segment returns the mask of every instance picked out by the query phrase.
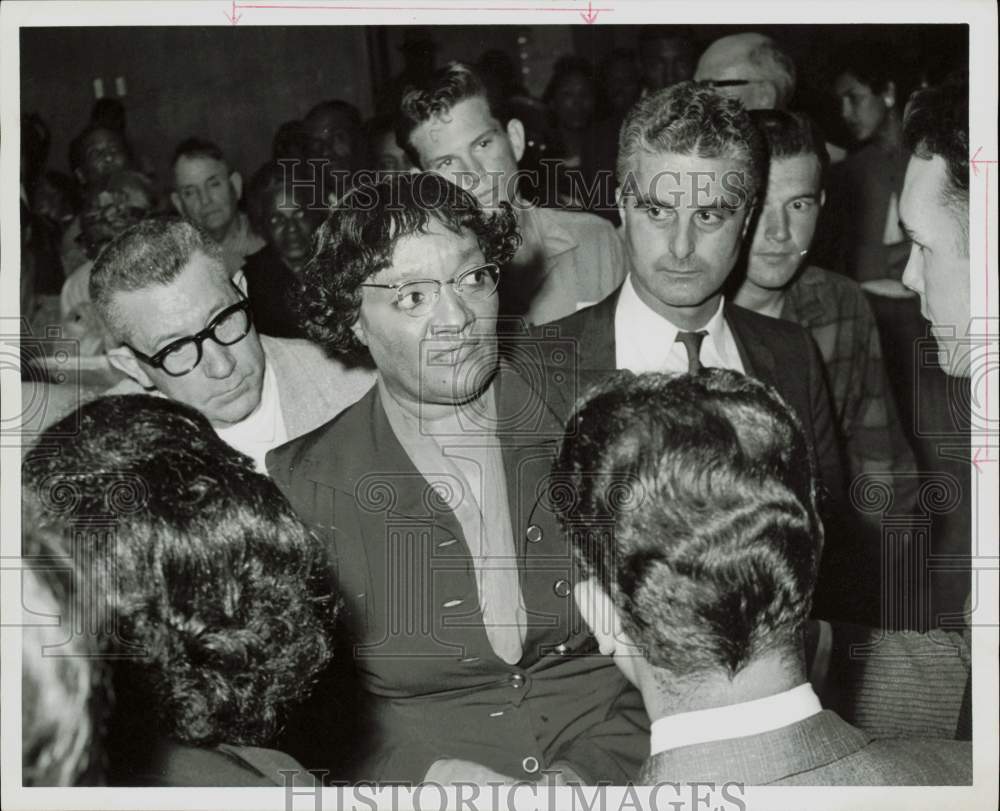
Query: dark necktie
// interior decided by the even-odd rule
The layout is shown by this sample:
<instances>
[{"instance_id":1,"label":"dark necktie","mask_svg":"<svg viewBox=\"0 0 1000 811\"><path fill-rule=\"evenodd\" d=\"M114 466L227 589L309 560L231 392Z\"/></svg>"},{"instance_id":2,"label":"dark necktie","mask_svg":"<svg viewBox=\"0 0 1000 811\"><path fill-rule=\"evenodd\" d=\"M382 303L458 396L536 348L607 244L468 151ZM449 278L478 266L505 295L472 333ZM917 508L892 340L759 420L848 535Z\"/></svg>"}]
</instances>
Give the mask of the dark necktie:
<instances>
[{"instance_id":1,"label":"dark necktie","mask_svg":"<svg viewBox=\"0 0 1000 811\"><path fill-rule=\"evenodd\" d=\"M693 332L679 331L675 341L682 343L687 351L688 359L688 373L695 374L701 370L702 366L699 355L701 345L708 331L701 331Z\"/></svg>"}]
</instances>

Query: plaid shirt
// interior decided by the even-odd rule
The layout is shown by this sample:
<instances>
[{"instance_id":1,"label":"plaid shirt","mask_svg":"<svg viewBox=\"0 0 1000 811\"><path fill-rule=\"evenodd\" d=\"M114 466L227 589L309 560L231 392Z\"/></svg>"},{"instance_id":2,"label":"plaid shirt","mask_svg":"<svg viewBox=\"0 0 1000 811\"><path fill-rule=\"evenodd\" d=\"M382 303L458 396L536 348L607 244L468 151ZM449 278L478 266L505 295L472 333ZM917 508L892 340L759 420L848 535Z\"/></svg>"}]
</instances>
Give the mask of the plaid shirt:
<instances>
[{"instance_id":1,"label":"plaid shirt","mask_svg":"<svg viewBox=\"0 0 1000 811\"><path fill-rule=\"evenodd\" d=\"M914 508L918 486L914 455L903 433L896 407L889 389L875 317L858 283L841 275L809 265L787 291L781 313L781 318L798 323L809 330L817 344L824 362L836 420L846 452L850 481L865 473L888 473L892 475L894 492L893 513L910 513ZM880 516L871 516L876 523Z\"/></svg>"}]
</instances>

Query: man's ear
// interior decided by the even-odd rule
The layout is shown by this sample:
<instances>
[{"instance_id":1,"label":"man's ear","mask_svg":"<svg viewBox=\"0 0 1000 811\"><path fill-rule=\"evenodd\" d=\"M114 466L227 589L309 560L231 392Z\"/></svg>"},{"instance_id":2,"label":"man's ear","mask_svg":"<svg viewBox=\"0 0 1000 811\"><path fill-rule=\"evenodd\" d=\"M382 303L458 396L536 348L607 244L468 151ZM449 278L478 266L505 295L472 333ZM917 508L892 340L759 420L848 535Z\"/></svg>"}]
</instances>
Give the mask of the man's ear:
<instances>
[{"instance_id":1,"label":"man's ear","mask_svg":"<svg viewBox=\"0 0 1000 811\"><path fill-rule=\"evenodd\" d=\"M110 364L115 368L121 371L145 389L155 389L155 385L131 350L123 345L108 350L107 354Z\"/></svg>"},{"instance_id":2,"label":"man's ear","mask_svg":"<svg viewBox=\"0 0 1000 811\"><path fill-rule=\"evenodd\" d=\"M243 188L243 183L241 175L238 171L233 171L229 177L230 182L234 190L237 199L241 199Z\"/></svg>"},{"instance_id":3,"label":"man's ear","mask_svg":"<svg viewBox=\"0 0 1000 811\"><path fill-rule=\"evenodd\" d=\"M616 641L621 635L620 622L613 603L604 590L593 577L576 584L574 588L574 596L581 615L597 640L602 654L611 656L615 651Z\"/></svg>"},{"instance_id":4,"label":"man's ear","mask_svg":"<svg viewBox=\"0 0 1000 811\"><path fill-rule=\"evenodd\" d=\"M525 150L526 143L524 126L522 122L515 118L511 118L508 123L506 129L507 135L517 162L520 162Z\"/></svg>"},{"instance_id":5,"label":"man's ear","mask_svg":"<svg viewBox=\"0 0 1000 811\"><path fill-rule=\"evenodd\" d=\"M181 216L186 218L186 213L183 207L180 195L176 192L171 192L170 199L175 209Z\"/></svg>"},{"instance_id":6,"label":"man's ear","mask_svg":"<svg viewBox=\"0 0 1000 811\"><path fill-rule=\"evenodd\" d=\"M821 209L824 206L826 201L826 192L824 188L820 194L819 201L819 205Z\"/></svg>"},{"instance_id":7,"label":"man's ear","mask_svg":"<svg viewBox=\"0 0 1000 811\"><path fill-rule=\"evenodd\" d=\"M617 185L615 192L615 200L620 219L623 225L626 223L626 203L622 185Z\"/></svg>"}]
</instances>

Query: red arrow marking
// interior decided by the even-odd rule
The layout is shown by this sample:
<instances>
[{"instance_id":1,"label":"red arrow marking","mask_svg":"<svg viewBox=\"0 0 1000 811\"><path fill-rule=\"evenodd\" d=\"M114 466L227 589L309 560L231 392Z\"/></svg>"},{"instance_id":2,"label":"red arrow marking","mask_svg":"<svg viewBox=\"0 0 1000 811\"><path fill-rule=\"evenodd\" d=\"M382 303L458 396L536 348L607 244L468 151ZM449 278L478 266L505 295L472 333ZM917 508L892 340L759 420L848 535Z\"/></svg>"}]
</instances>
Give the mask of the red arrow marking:
<instances>
[{"instance_id":1,"label":"red arrow marking","mask_svg":"<svg viewBox=\"0 0 1000 811\"><path fill-rule=\"evenodd\" d=\"M592 25L596 21L598 14L593 11L592 5L592 1L588 0L588 10L586 13L580 12L581 16L587 25Z\"/></svg>"},{"instance_id":2,"label":"red arrow marking","mask_svg":"<svg viewBox=\"0 0 1000 811\"><path fill-rule=\"evenodd\" d=\"M235 26L240 20L242 15L237 14L237 5L235 1L236 0L232 0L232 5L231 12L224 12L224 14L229 21L231 25Z\"/></svg>"},{"instance_id":3,"label":"red arrow marking","mask_svg":"<svg viewBox=\"0 0 1000 811\"><path fill-rule=\"evenodd\" d=\"M970 158L970 163L973 169L974 174L978 175L978 168L981 164L988 168L988 164L996 164L997 160L992 160L978 159L978 156L982 149L981 145Z\"/></svg>"},{"instance_id":4,"label":"red arrow marking","mask_svg":"<svg viewBox=\"0 0 1000 811\"><path fill-rule=\"evenodd\" d=\"M537 7L533 8L521 7L475 6L413 6L397 7L382 5L310 5L260 4L234 3L234 9L276 9L299 10L362 10L366 11L375 10L412 11L469 11L552 12L566 12L574 9L567 7ZM613 11L613 8L589 8L588 12L596 18L597 14L603 11Z\"/></svg>"},{"instance_id":5,"label":"red arrow marking","mask_svg":"<svg viewBox=\"0 0 1000 811\"><path fill-rule=\"evenodd\" d=\"M1000 460L992 458L981 458L989 455L989 448L977 447L972 459L972 464L976 467L977 471L981 473L982 471L981 465L984 464L994 463Z\"/></svg>"}]
</instances>

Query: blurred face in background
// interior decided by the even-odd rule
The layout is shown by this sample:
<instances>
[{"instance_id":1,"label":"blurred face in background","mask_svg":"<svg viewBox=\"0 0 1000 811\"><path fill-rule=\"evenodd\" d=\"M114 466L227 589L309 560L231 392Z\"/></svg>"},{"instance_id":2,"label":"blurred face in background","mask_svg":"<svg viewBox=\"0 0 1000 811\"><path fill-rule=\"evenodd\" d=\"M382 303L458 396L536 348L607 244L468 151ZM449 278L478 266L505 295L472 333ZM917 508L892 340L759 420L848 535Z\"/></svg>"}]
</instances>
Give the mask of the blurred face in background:
<instances>
[{"instance_id":1,"label":"blurred face in background","mask_svg":"<svg viewBox=\"0 0 1000 811\"><path fill-rule=\"evenodd\" d=\"M101 189L91 189L87 195L81 213L82 240L87 257L93 260L103 247L120 233L151 214L155 206L151 193L143 181L132 173L126 172L115 176Z\"/></svg>"},{"instance_id":2,"label":"blurred face in background","mask_svg":"<svg viewBox=\"0 0 1000 811\"><path fill-rule=\"evenodd\" d=\"M226 163L209 156L180 156L174 168L174 178L175 192L170 196L175 208L190 222L204 231L217 241L222 241L236 220L238 213L238 203L242 190L242 179L238 172L230 172Z\"/></svg>"},{"instance_id":3,"label":"blurred face in background","mask_svg":"<svg viewBox=\"0 0 1000 811\"><path fill-rule=\"evenodd\" d=\"M412 168L412 164L404 150L397 145L395 135L392 129L376 134L372 147L375 161L375 169L380 173L408 171Z\"/></svg>"},{"instance_id":4,"label":"blurred face in background","mask_svg":"<svg viewBox=\"0 0 1000 811\"><path fill-rule=\"evenodd\" d=\"M591 123L595 108L595 95L593 85L590 79L579 73L570 73L560 80L553 93L550 105L558 128L571 131L585 130Z\"/></svg>"},{"instance_id":5,"label":"blurred face in background","mask_svg":"<svg viewBox=\"0 0 1000 811\"><path fill-rule=\"evenodd\" d=\"M298 271L308 260L312 251L312 236L323 220L327 210L316 201L312 189L300 186L290 189L279 186L272 189L266 201L264 227L266 240L289 268Z\"/></svg>"},{"instance_id":6,"label":"blurred face in background","mask_svg":"<svg viewBox=\"0 0 1000 811\"><path fill-rule=\"evenodd\" d=\"M115 172L125 168L128 163L128 155L126 146L120 134L108 129L99 128L94 130L87 135L82 146L82 164L77 171L80 180L85 186L101 182Z\"/></svg>"},{"instance_id":7,"label":"blurred face in background","mask_svg":"<svg viewBox=\"0 0 1000 811\"><path fill-rule=\"evenodd\" d=\"M834 94L839 104L839 114L845 126L856 143L865 143L879 133L885 122L889 111L895 102L895 90L891 81L883 92L878 92L851 74L846 72L837 77L834 83Z\"/></svg>"},{"instance_id":8,"label":"blurred face in background","mask_svg":"<svg viewBox=\"0 0 1000 811\"><path fill-rule=\"evenodd\" d=\"M695 64L693 51L689 42L683 37L664 36L642 42L640 46L640 62L644 86L652 92L692 78Z\"/></svg>"}]
</instances>

